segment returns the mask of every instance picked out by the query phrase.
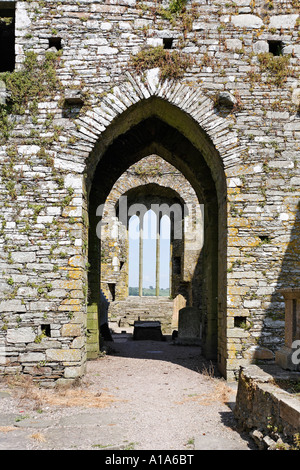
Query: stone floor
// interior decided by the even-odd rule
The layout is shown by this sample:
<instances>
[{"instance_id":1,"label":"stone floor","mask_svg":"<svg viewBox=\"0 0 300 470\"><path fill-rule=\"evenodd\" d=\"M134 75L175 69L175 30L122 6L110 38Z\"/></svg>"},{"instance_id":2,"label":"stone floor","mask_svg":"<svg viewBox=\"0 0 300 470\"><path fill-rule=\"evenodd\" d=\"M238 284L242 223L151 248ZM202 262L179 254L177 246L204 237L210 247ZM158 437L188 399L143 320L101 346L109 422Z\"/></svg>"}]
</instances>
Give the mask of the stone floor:
<instances>
[{"instance_id":1,"label":"stone floor","mask_svg":"<svg viewBox=\"0 0 300 470\"><path fill-rule=\"evenodd\" d=\"M42 390L30 384L20 386L13 379L9 382L2 380L0 384L0 450L103 450L110 451L125 450L146 451L153 450L179 451L183 453L201 450L254 450L255 446L248 435L240 435L232 411L236 394L236 388L229 387L224 380L213 373L213 364L205 361L198 346L182 346L174 344L170 339L166 341L133 341L130 333L114 335L114 342L107 345L107 354L97 360L89 361L86 374L80 386L67 390Z\"/></svg>"}]
</instances>

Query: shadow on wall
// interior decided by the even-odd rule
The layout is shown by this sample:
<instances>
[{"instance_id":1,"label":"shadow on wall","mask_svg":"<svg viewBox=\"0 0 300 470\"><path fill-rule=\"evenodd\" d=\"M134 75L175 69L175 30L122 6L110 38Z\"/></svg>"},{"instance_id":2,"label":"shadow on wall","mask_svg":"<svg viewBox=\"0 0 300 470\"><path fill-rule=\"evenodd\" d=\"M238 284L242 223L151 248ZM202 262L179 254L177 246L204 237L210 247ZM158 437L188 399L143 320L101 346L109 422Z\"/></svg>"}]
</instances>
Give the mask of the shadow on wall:
<instances>
[{"instance_id":1,"label":"shadow on wall","mask_svg":"<svg viewBox=\"0 0 300 470\"><path fill-rule=\"evenodd\" d=\"M99 310L100 314L98 318L100 335L101 335L104 341L112 341L112 338L108 322L108 314L109 302L101 289L100 290Z\"/></svg>"},{"instance_id":2,"label":"shadow on wall","mask_svg":"<svg viewBox=\"0 0 300 470\"><path fill-rule=\"evenodd\" d=\"M300 202L298 202L297 209L294 223L289 233L284 226L281 235L278 239L274 239L262 246L264 250L265 256L269 256L268 264L275 262L274 247L276 241L279 246L287 243L287 247L283 257L275 288L268 306L263 304L265 315L264 323L259 343L261 347L270 349L269 356L266 349L266 357L257 357L257 359L273 359L275 351L282 347L284 343L285 309L285 305L283 296L281 290L286 289L300 287ZM270 272L265 272L266 285L271 285L275 282Z\"/></svg>"}]
</instances>

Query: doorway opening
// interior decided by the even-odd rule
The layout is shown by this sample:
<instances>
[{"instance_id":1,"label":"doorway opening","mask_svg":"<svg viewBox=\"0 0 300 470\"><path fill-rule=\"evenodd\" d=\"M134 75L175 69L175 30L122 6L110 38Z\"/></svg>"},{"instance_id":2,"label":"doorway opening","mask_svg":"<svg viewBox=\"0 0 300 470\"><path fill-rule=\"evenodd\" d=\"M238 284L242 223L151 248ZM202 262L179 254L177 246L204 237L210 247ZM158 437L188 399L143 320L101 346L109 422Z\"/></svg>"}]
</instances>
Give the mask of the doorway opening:
<instances>
[{"instance_id":1,"label":"doorway opening","mask_svg":"<svg viewBox=\"0 0 300 470\"><path fill-rule=\"evenodd\" d=\"M203 216L197 196L193 188L180 171L155 153L141 159L127 169L115 183L107 198L103 207L102 228L100 237L101 249L101 289L109 303L105 320L114 331L132 331L136 321L160 321L164 334L172 335L173 331L178 329L179 309L194 304L200 311L202 307L197 298L197 294L192 292L191 277L198 277L198 289L201 284L199 259L203 245ZM110 286L114 283L115 288L113 297ZM198 272L194 269L199 262ZM127 191L122 194L126 186Z\"/></svg>"},{"instance_id":2,"label":"doorway opening","mask_svg":"<svg viewBox=\"0 0 300 470\"><path fill-rule=\"evenodd\" d=\"M172 303L172 322L174 310L178 312L187 307L194 309L198 317L201 333L202 349L206 358L222 360L223 353L217 354L224 346L222 339L222 327L225 323L226 287L225 281L226 265L226 187L223 167L218 153L201 129L184 113L163 100L148 99L129 110L133 119L129 120L126 111L107 129L107 135L93 152L92 160L98 162L92 174L89 195L89 295L88 312L98 311L99 331L103 323L114 320L118 315L117 310L121 309L126 321L132 308L126 310L125 303L134 297L143 301L164 296L144 295L146 286L160 295L163 279L169 278L169 293ZM145 248L151 259L152 277L148 278L141 267L141 237L144 221L133 207L142 204L146 208L144 215L153 216L155 234L152 248ZM162 216L157 224L157 214L151 212L151 204L163 205L167 202L169 208L174 204L181 208L182 218L174 224L175 211L163 221L167 226L162 228ZM182 209L194 196L198 203L190 206L186 223L186 214ZM163 230L170 231L166 240L167 248L162 244L161 235ZM105 286L115 283L114 301ZM129 295L129 287L139 288L139 295ZM135 314L137 320L145 308L139 305ZM161 264L169 266L169 274L161 272ZM177 112L180 116L179 125L174 123ZM178 183L177 176L184 179L185 184ZM176 236L179 231L183 234L181 240ZM96 229L101 224L101 237ZM126 202L126 217L122 211ZM131 244L129 233L134 239ZM167 280L163 287L168 288ZM148 285L143 281L147 277ZM147 106L153 102L155 106ZM169 115L171 123L167 123ZM189 193L191 187L193 194Z\"/></svg>"}]
</instances>

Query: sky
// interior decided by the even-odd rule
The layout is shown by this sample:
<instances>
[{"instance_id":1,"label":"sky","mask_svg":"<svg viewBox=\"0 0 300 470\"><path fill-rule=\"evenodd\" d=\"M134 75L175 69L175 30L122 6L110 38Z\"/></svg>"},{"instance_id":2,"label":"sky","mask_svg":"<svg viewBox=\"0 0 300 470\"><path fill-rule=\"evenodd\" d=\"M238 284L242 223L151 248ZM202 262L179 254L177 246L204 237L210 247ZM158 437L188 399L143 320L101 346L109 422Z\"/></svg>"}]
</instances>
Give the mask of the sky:
<instances>
[{"instance_id":1,"label":"sky","mask_svg":"<svg viewBox=\"0 0 300 470\"><path fill-rule=\"evenodd\" d=\"M149 211L145 214L144 223L143 263L143 287L155 287L156 279L156 217L153 211ZM129 222L129 287L137 287L139 283L139 222L137 216L132 216ZM165 215L161 221L161 233L160 256L160 288L169 288L170 272L170 219Z\"/></svg>"}]
</instances>

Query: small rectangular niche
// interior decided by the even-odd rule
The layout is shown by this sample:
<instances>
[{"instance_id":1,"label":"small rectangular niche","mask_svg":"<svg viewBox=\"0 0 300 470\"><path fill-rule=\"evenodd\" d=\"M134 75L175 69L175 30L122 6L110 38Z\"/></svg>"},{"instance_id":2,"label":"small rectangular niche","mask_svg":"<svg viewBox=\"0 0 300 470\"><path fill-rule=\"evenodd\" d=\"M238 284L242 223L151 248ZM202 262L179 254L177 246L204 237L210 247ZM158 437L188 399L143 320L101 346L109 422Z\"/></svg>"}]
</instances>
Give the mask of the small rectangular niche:
<instances>
[{"instance_id":1,"label":"small rectangular niche","mask_svg":"<svg viewBox=\"0 0 300 470\"><path fill-rule=\"evenodd\" d=\"M238 316L234 317L234 327L239 328L245 328L246 326L246 317L242 316Z\"/></svg>"},{"instance_id":2,"label":"small rectangular niche","mask_svg":"<svg viewBox=\"0 0 300 470\"><path fill-rule=\"evenodd\" d=\"M0 1L0 72L12 72L15 68L15 11L14 2L6 2Z\"/></svg>"},{"instance_id":3,"label":"small rectangular niche","mask_svg":"<svg viewBox=\"0 0 300 470\"><path fill-rule=\"evenodd\" d=\"M78 116L84 104L83 99L82 99L80 90L69 90L66 95L65 98L63 105L62 114L64 118L74 118Z\"/></svg>"},{"instance_id":4,"label":"small rectangular niche","mask_svg":"<svg viewBox=\"0 0 300 470\"><path fill-rule=\"evenodd\" d=\"M50 38L49 39L49 49L53 47L56 48L57 51L62 50L62 38L58 37L52 37Z\"/></svg>"},{"instance_id":5,"label":"small rectangular niche","mask_svg":"<svg viewBox=\"0 0 300 470\"><path fill-rule=\"evenodd\" d=\"M271 239L269 235L260 235L258 236L261 242L259 243L263 244L267 244L271 243Z\"/></svg>"},{"instance_id":6,"label":"small rectangular niche","mask_svg":"<svg viewBox=\"0 0 300 470\"><path fill-rule=\"evenodd\" d=\"M269 48L269 52L275 56L279 56L283 55L283 43L282 41L274 40L269 40L268 42Z\"/></svg>"},{"instance_id":7,"label":"small rectangular niche","mask_svg":"<svg viewBox=\"0 0 300 470\"><path fill-rule=\"evenodd\" d=\"M66 100L63 105L62 112L62 117L68 119L72 119L78 117L78 116L80 113L82 106L82 104L81 103L75 104L77 103L71 103Z\"/></svg>"},{"instance_id":8,"label":"small rectangular niche","mask_svg":"<svg viewBox=\"0 0 300 470\"><path fill-rule=\"evenodd\" d=\"M171 49L173 44L173 38L163 38L163 45L164 49Z\"/></svg>"},{"instance_id":9,"label":"small rectangular niche","mask_svg":"<svg viewBox=\"0 0 300 470\"><path fill-rule=\"evenodd\" d=\"M50 324L42 324L41 327L42 334L47 337L51 337L51 329Z\"/></svg>"}]
</instances>

